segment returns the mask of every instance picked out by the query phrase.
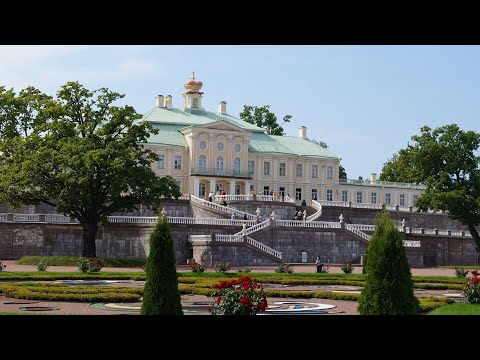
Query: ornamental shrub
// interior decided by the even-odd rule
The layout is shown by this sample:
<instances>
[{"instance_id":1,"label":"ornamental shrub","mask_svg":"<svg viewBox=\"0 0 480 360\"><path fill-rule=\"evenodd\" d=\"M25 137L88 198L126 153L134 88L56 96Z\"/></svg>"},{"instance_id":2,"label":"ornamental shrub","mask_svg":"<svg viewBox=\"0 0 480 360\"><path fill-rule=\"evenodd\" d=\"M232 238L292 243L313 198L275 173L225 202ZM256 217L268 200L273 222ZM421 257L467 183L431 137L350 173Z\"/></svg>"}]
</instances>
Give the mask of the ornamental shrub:
<instances>
[{"instance_id":1,"label":"ornamental shrub","mask_svg":"<svg viewBox=\"0 0 480 360\"><path fill-rule=\"evenodd\" d=\"M455 267L455 273L456 277L462 278L467 276L466 275L470 272L462 267Z\"/></svg>"},{"instance_id":2,"label":"ornamental shrub","mask_svg":"<svg viewBox=\"0 0 480 360\"><path fill-rule=\"evenodd\" d=\"M215 264L215 270L217 273L221 273L225 274L226 273L230 270L231 266L231 265L228 261L224 260L220 261Z\"/></svg>"},{"instance_id":3,"label":"ornamental shrub","mask_svg":"<svg viewBox=\"0 0 480 360\"><path fill-rule=\"evenodd\" d=\"M376 226L375 231L369 243L366 254L368 261L366 283L359 300L358 310L361 315L402 315L417 314L419 310L419 304L417 299L414 295L410 268L400 232L387 212L380 212L376 219Z\"/></svg>"},{"instance_id":4,"label":"ornamental shrub","mask_svg":"<svg viewBox=\"0 0 480 360\"><path fill-rule=\"evenodd\" d=\"M350 261L346 262L344 262L341 266L342 271L346 274L351 274L353 271L354 267L352 262Z\"/></svg>"},{"instance_id":5,"label":"ornamental shrub","mask_svg":"<svg viewBox=\"0 0 480 360\"><path fill-rule=\"evenodd\" d=\"M282 262L282 263L278 265L278 266L275 270L276 273L289 273L289 274L294 272L293 268L288 264Z\"/></svg>"},{"instance_id":6,"label":"ornamental shrub","mask_svg":"<svg viewBox=\"0 0 480 360\"><path fill-rule=\"evenodd\" d=\"M471 271L473 277L471 279L471 284L470 282L465 284L463 291L465 297L470 303L475 304L479 304L480 302L480 280L478 277L479 273L476 269Z\"/></svg>"},{"instance_id":7,"label":"ornamental shrub","mask_svg":"<svg viewBox=\"0 0 480 360\"><path fill-rule=\"evenodd\" d=\"M173 244L173 240L170 231L169 225L166 216L162 214L159 217L157 224L150 237L150 251L146 265L146 281L144 289L143 303L141 309L141 315L183 315L182 309L176 269L176 261Z\"/></svg>"},{"instance_id":8,"label":"ornamental shrub","mask_svg":"<svg viewBox=\"0 0 480 360\"><path fill-rule=\"evenodd\" d=\"M36 262L36 266L38 271L45 272L47 269L49 265L48 261L44 260L40 260Z\"/></svg>"}]
</instances>

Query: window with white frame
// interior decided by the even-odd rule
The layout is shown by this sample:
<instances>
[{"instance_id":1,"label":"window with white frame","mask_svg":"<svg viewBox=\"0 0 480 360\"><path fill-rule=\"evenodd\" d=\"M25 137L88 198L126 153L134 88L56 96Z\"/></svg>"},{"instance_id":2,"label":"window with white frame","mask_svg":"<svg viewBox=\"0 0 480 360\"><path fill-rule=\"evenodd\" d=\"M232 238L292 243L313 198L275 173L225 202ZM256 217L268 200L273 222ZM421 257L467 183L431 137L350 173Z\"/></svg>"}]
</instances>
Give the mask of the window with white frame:
<instances>
[{"instance_id":1,"label":"window with white frame","mask_svg":"<svg viewBox=\"0 0 480 360\"><path fill-rule=\"evenodd\" d=\"M371 195L371 204L376 204L377 202L377 194L376 192L372 192Z\"/></svg>"},{"instance_id":2,"label":"window with white frame","mask_svg":"<svg viewBox=\"0 0 480 360\"><path fill-rule=\"evenodd\" d=\"M254 174L254 170L255 162L253 160L249 160L248 163L248 173L250 174Z\"/></svg>"},{"instance_id":3,"label":"window with white frame","mask_svg":"<svg viewBox=\"0 0 480 360\"><path fill-rule=\"evenodd\" d=\"M239 144L235 144L234 148L235 152L239 153L241 150L241 145Z\"/></svg>"},{"instance_id":4,"label":"window with white frame","mask_svg":"<svg viewBox=\"0 0 480 360\"><path fill-rule=\"evenodd\" d=\"M222 156L218 156L216 159L216 173L223 173L224 167L224 158Z\"/></svg>"},{"instance_id":5,"label":"window with white frame","mask_svg":"<svg viewBox=\"0 0 480 360\"><path fill-rule=\"evenodd\" d=\"M238 157L234 159L233 168L233 173L235 174L239 174L240 172L241 166L241 162L240 157L239 159Z\"/></svg>"},{"instance_id":6,"label":"window with white frame","mask_svg":"<svg viewBox=\"0 0 480 360\"><path fill-rule=\"evenodd\" d=\"M207 143L205 141L201 141L199 145L199 146L201 150L205 150L207 147Z\"/></svg>"},{"instance_id":7,"label":"window with white frame","mask_svg":"<svg viewBox=\"0 0 480 360\"><path fill-rule=\"evenodd\" d=\"M264 161L264 175L270 175L270 162L268 161Z\"/></svg>"},{"instance_id":8,"label":"window with white frame","mask_svg":"<svg viewBox=\"0 0 480 360\"><path fill-rule=\"evenodd\" d=\"M179 170L183 169L182 168L182 156L180 155L175 155L174 160L174 169Z\"/></svg>"},{"instance_id":9,"label":"window with white frame","mask_svg":"<svg viewBox=\"0 0 480 360\"><path fill-rule=\"evenodd\" d=\"M333 201L333 190L329 189L327 189L326 192L326 200L329 201Z\"/></svg>"},{"instance_id":10,"label":"window with white frame","mask_svg":"<svg viewBox=\"0 0 480 360\"><path fill-rule=\"evenodd\" d=\"M418 199L419 195L413 195L412 201L414 202Z\"/></svg>"},{"instance_id":11,"label":"window with white frame","mask_svg":"<svg viewBox=\"0 0 480 360\"><path fill-rule=\"evenodd\" d=\"M164 169L165 167L165 155L163 154L161 155L159 155L159 160L157 162L157 169Z\"/></svg>"},{"instance_id":12,"label":"window with white frame","mask_svg":"<svg viewBox=\"0 0 480 360\"><path fill-rule=\"evenodd\" d=\"M302 177L303 175L302 176L303 170L303 164L299 163L297 163L296 166L296 176L298 177Z\"/></svg>"},{"instance_id":13,"label":"window with white frame","mask_svg":"<svg viewBox=\"0 0 480 360\"><path fill-rule=\"evenodd\" d=\"M348 191L344 190L342 190L342 200L343 202L347 202L348 200Z\"/></svg>"},{"instance_id":14,"label":"window with white frame","mask_svg":"<svg viewBox=\"0 0 480 360\"><path fill-rule=\"evenodd\" d=\"M222 142L218 142L220 143L217 143L217 150L219 151L223 151L224 149L224 144Z\"/></svg>"},{"instance_id":15,"label":"window with white frame","mask_svg":"<svg viewBox=\"0 0 480 360\"><path fill-rule=\"evenodd\" d=\"M327 179L333 179L333 166L329 166L331 165L327 166Z\"/></svg>"},{"instance_id":16,"label":"window with white frame","mask_svg":"<svg viewBox=\"0 0 480 360\"><path fill-rule=\"evenodd\" d=\"M356 194L356 202L358 203L362 203L363 201L363 193L361 191L357 191Z\"/></svg>"},{"instance_id":17,"label":"window with white frame","mask_svg":"<svg viewBox=\"0 0 480 360\"><path fill-rule=\"evenodd\" d=\"M386 193L385 196L385 203L386 205L390 205L391 203L391 195L390 193Z\"/></svg>"},{"instance_id":18,"label":"window with white frame","mask_svg":"<svg viewBox=\"0 0 480 360\"><path fill-rule=\"evenodd\" d=\"M207 160L205 155L200 155L199 158L198 167L199 165L199 171L206 171L207 163L206 165Z\"/></svg>"},{"instance_id":19,"label":"window with white frame","mask_svg":"<svg viewBox=\"0 0 480 360\"><path fill-rule=\"evenodd\" d=\"M318 178L318 165L312 165L312 178Z\"/></svg>"},{"instance_id":20,"label":"window with white frame","mask_svg":"<svg viewBox=\"0 0 480 360\"><path fill-rule=\"evenodd\" d=\"M318 193L317 189L313 189L311 190L312 194L312 200L318 200Z\"/></svg>"},{"instance_id":21,"label":"window with white frame","mask_svg":"<svg viewBox=\"0 0 480 360\"><path fill-rule=\"evenodd\" d=\"M286 176L286 163L280 163L279 166L279 176Z\"/></svg>"},{"instance_id":22,"label":"window with white frame","mask_svg":"<svg viewBox=\"0 0 480 360\"><path fill-rule=\"evenodd\" d=\"M298 200L302 200L302 189L300 188L296 188L295 193L295 199Z\"/></svg>"},{"instance_id":23,"label":"window with white frame","mask_svg":"<svg viewBox=\"0 0 480 360\"><path fill-rule=\"evenodd\" d=\"M405 206L405 194L400 194L400 206Z\"/></svg>"}]
</instances>

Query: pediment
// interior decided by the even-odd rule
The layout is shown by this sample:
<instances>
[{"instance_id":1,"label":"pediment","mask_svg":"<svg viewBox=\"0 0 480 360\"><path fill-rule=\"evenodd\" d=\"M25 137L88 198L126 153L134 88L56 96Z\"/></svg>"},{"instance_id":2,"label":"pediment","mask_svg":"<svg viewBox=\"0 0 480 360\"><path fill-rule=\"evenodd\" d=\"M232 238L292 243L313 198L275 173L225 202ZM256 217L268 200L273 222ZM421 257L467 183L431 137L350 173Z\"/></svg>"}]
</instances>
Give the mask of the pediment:
<instances>
[{"instance_id":1,"label":"pediment","mask_svg":"<svg viewBox=\"0 0 480 360\"><path fill-rule=\"evenodd\" d=\"M240 135L245 135L250 134L250 132L240 127L230 123L222 120L218 120L210 123L205 124L193 125L179 131L183 132L190 130L202 131L207 131L211 130L222 131L226 132L230 134L232 133L236 133Z\"/></svg>"}]
</instances>

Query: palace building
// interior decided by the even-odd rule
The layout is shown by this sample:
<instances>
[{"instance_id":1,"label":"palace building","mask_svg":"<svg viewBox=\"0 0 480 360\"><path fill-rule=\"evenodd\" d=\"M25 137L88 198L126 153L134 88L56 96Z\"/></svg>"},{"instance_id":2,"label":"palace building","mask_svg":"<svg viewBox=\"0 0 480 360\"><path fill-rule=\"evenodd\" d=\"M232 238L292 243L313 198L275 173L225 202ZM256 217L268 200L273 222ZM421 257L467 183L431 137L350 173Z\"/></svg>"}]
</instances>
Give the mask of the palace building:
<instances>
[{"instance_id":1,"label":"palace building","mask_svg":"<svg viewBox=\"0 0 480 360\"><path fill-rule=\"evenodd\" d=\"M268 135L264 129L244 121L228 113L226 101L219 102L217 112L207 111L202 105L202 82L196 80L194 74L184 85L186 91L182 94L183 104L181 108L173 108L173 96L157 96L155 107L146 113L140 122L149 122L159 132L150 136L147 146L159 155L160 159L153 167L158 176L170 175L176 179L182 193L195 195L201 198L207 198L210 191L214 193L224 190L229 195L249 194L252 189L255 194L266 194L276 191L280 198L293 199L298 206L305 200L308 205L312 199L340 202L363 204L384 204L388 206L410 207L423 190L423 186L413 184L378 182L374 173L368 181L339 179L340 157L307 139L307 127L301 126L297 137Z\"/></svg>"}]
</instances>

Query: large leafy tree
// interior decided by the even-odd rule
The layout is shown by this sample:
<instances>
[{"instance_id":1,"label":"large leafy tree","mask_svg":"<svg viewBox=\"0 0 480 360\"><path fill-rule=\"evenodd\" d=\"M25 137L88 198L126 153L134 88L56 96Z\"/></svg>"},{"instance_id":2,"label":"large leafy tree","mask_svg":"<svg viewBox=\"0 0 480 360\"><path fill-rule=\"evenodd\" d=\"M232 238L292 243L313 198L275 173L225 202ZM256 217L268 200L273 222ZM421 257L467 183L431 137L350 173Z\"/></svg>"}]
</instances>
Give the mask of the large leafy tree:
<instances>
[{"instance_id":1,"label":"large leafy tree","mask_svg":"<svg viewBox=\"0 0 480 360\"><path fill-rule=\"evenodd\" d=\"M383 168L381 178L388 181L422 182L427 186L424 194L414 204L422 211L429 209L447 211L449 218L457 220L466 225L475 242L477 251L480 252L480 238L476 228L480 222L480 172L479 165L480 157L476 156L480 143L480 134L474 131L462 131L455 123L434 129L425 126L421 128L421 134L412 136L413 143L406 148L399 151Z\"/></svg>"},{"instance_id":2,"label":"large leafy tree","mask_svg":"<svg viewBox=\"0 0 480 360\"><path fill-rule=\"evenodd\" d=\"M35 205L45 203L54 207L58 212L78 219L83 228L83 256L96 257L95 239L99 224L114 212L135 210L141 203L157 211L162 197L180 197L179 189L174 179L170 177L158 178L151 168L151 162L158 159L157 155L143 146L149 136L149 132L156 133L147 123L134 123L142 117L130 106L115 106L116 101L125 96L102 87L92 92L77 82L69 82L60 88L55 99L32 87L22 90L17 96L12 90L0 89L0 200L9 202L14 208L24 204Z\"/></svg>"},{"instance_id":3,"label":"large leafy tree","mask_svg":"<svg viewBox=\"0 0 480 360\"><path fill-rule=\"evenodd\" d=\"M269 111L270 105L265 105L260 107L244 105L244 109L240 114L240 118L245 121L249 123L254 124L259 127L266 129L267 134L272 135L285 135L284 128L280 125L290 122L292 115L285 115L283 118L283 124L278 124L276 115Z\"/></svg>"}]
</instances>

